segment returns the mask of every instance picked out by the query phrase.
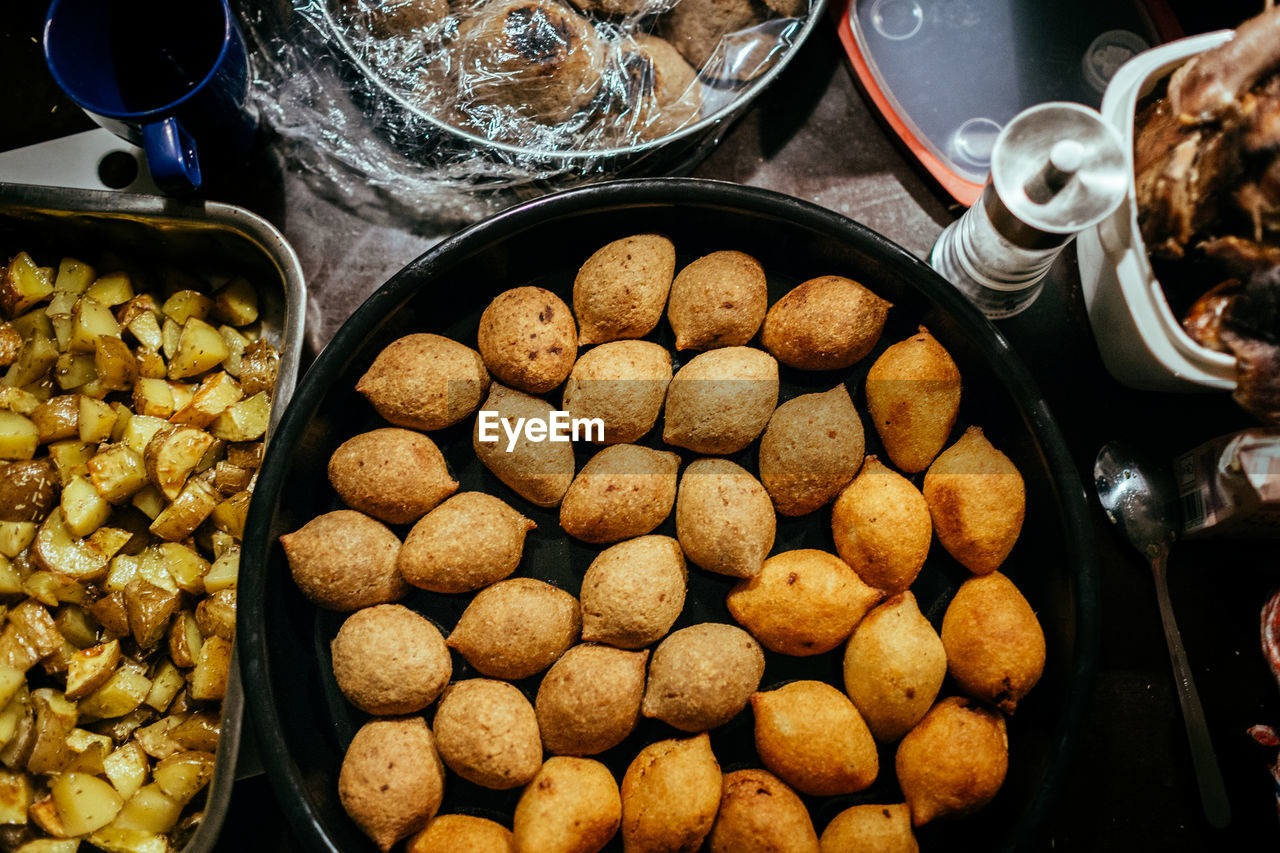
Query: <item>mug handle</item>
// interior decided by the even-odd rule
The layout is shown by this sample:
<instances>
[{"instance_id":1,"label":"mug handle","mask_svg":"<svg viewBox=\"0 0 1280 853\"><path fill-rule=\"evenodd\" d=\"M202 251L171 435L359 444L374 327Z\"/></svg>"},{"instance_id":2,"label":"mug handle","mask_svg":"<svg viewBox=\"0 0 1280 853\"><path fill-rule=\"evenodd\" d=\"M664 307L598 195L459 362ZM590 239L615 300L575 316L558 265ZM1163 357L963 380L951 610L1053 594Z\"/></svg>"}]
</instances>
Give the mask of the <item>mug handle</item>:
<instances>
[{"instance_id":1,"label":"mug handle","mask_svg":"<svg viewBox=\"0 0 1280 853\"><path fill-rule=\"evenodd\" d=\"M202 175L197 156L195 141L174 116L146 125L142 129L143 146L151 175L157 186L166 193L177 194L190 193L199 188L202 182Z\"/></svg>"}]
</instances>

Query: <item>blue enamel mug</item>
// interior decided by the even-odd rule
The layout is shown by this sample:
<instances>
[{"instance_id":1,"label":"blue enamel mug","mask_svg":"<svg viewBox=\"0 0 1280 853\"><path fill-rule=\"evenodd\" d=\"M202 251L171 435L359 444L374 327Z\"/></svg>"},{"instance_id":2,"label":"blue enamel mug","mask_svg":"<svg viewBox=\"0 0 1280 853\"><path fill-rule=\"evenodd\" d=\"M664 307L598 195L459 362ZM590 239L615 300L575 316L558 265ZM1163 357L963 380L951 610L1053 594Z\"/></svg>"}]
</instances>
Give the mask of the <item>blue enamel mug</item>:
<instances>
[{"instance_id":1,"label":"blue enamel mug","mask_svg":"<svg viewBox=\"0 0 1280 853\"><path fill-rule=\"evenodd\" d=\"M222 175L240 165L254 144L258 120L249 103L249 68L245 43L227 0L53 0L44 23L43 46L47 65L58 86L99 125L144 149L149 170L156 184L167 193L180 194L197 190L208 177Z\"/></svg>"}]
</instances>

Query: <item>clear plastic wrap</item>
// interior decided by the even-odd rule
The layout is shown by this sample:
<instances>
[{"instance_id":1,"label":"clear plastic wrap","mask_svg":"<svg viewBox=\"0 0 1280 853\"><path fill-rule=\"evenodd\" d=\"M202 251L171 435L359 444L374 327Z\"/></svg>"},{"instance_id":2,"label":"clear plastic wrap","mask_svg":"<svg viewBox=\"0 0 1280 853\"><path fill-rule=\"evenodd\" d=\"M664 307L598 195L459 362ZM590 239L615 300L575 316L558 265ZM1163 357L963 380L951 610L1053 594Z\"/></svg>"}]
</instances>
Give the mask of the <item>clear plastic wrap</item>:
<instances>
[{"instance_id":1,"label":"clear plastic wrap","mask_svg":"<svg viewBox=\"0 0 1280 853\"><path fill-rule=\"evenodd\" d=\"M482 215L495 203L603 177L676 170L693 162L715 142L717 129L755 97L810 28L822 0L702 0L363 0L283 0L281 9L243 13L242 24L255 45L254 94L265 122L281 138L287 155L329 194L360 208L431 210L463 221Z\"/></svg>"}]
</instances>

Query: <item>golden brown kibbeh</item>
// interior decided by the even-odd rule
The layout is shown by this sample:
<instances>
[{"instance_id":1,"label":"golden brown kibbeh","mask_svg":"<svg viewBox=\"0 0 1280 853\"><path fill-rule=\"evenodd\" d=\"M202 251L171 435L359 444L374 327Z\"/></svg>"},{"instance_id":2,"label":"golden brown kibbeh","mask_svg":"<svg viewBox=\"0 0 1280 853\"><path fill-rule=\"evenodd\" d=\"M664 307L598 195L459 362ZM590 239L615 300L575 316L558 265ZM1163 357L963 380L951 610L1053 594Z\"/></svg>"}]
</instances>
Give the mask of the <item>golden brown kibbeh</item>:
<instances>
[{"instance_id":1,"label":"golden brown kibbeh","mask_svg":"<svg viewBox=\"0 0 1280 853\"><path fill-rule=\"evenodd\" d=\"M673 280L667 311L677 350L693 349L702 350L746 344L756 333L765 317L768 297L765 273L757 260L744 253L736 251L717 251L699 258L682 269Z\"/></svg>"},{"instance_id":2,"label":"golden brown kibbeh","mask_svg":"<svg viewBox=\"0 0 1280 853\"><path fill-rule=\"evenodd\" d=\"M592 562L583 578L581 594L584 641L599 642L626 649L638 649L656 642L666 635L682 611L687 588L687 570L679 542L667 536L649 535L621 542L600 553Z\"/></svg>"},{"instance_id":3,"label":"golden brown kibbeh","mask_svg":"<svg viewBox=\"0 0 1280 853\"><path fill-rule=\"evenodd\" d=\"M978 427L970 427L960 439L937 458L924 477L923 490L938 540L955 559L975 574L986 574L1000 567L1017 541L1025 514L1025 487L1019 471L1009 458L992 446Z\"/></svg>"},{"instance_id":4,"label":"golden brown kibbeh","mask_svg":"<svg viewBox=\"0 0 1280 853\"><path fill-rule=\"evenodd\" d=\"M354 736L343 759L338 782L339 799L347 813L384 853L398 841L421 829L436 813L443 798L444 774L430 730L421 716L384 720L372 720L363 725Z\"/></svg>"},{"instance_id":5,"label":"golden brown kibbeh","mask_svg":"<svg viewBox=\"0 0 1280 853\"><path fill-rule=\"evenodd\" d=\"M517 853L597 853L616 835L621 820L621 801L617 783L606 766L592 759L556 755L545 762L521 795L514 812L513 829Z\"/></svg>"},{"instance_id":6,"label":"golden brown kibbeh","mask_svg":"<svg viewBox=\"0 0 1280 853\"><path fill-rule=\"evenodd\" d=\"M502 482L522 497L540 507L557 507L574 478L575 461L572 443L556 441L532 441L522 429L513 445L500 421L507 418L510 429L515 429L521 418L550 424L553 410L550 404L540 399L494 382L481 412L491 411L496 413L491 433L482 435L482 421L478 416L473 432L473 448L478 459Z\"/></svg>"},{"instance_id":7,"label":"golden brown kibbeh","mask_svg":"<svg viewBox=\"0 0 1280 853\"><path fill-rule=\"evenodd\" d=\"M497 822L476 816L458 814L438 815L426 827L406 843L406 853L515 853L514 840L511 831Z\"/></svg>"},{"instance_id":8,"label":"golden brown kibbeh","mask_svg":"<svg viewBox=\"0 0 1280 853\"><path fill-rule=\"evenodd\" d=\"M590 440L606 444L630 443L636 441L652 430L662 409L667 388L673 375L670 355L664 347L647 341L620 340L602 344L589 350L578 359L565 385L563 400L564 409L575 419L599 418L604 424L603 441L598 441L594 430L590 434Z\"/></svg>"},{"instance_id":9,"label":"golden brown kibbeh","mask_svg":"<svg viewBox=\"0 0 1280 853\"><path fill-rule=\"evenodd\" d=\"M701 623L673 632L653 652L641 712L646 717L659 719L683 731L694 732L704 731L724 724L741 712L758 686L764 670L764 655L758 643L742 629L722 623Z\"/></svg>"},{"instance_id":10,"label":"golden brown kibbeh","mask_svg":"<svg viewBox=\"0 0 1280 853\"><path fill-rule=\"evenodd\" d=\"M504 384L531 394L542 394L560 385L569 374L577 356L577 329L568 307L559 297L544 288L528 286L511 289L499 294L482 313L478 333L479 350L489 371Z\"/></svg>"},{"instance_id":11,"label":"golden brown kibbeh","mask_svg":"<svg viewBox=\"0 0 1280 853\"><path fill-rule=\"evenodd\" d=\"M694 737L659 741L645 746L630 764L621 783L623 853L696 853L712 827L720 802L722 777L719 765L712 751L709 736L705 732Z\"/></svg>"},{"instance_id":12,"label":"golden brown kibbeh","mask_svg":"<svg viewBox=\"0 0 1280 853\"><path fill-rule=\"evenodd\" d=\"M875 455L869 455L857 476L838 496L832 510L832 532L837 552L865 582L890 594L906 590L916 578L924 564L932 541L932 522L927 502L917 488L907 479L883 465Z\"/></svg>"},{"instance_id":13,"label":"golden brown kibbeh","mask_svg":"<svg viewBox=\"0 0 1280 853\"><path fill-rule=\"evenodd\" d=\"M865 789L875 781L879 768L876 744L862 717L846 695L824 682L800 679L770 691L756 692L751 698L755 721L755 742L757 751L766 767L799 792L819 796L832 796L854 793Z\"/></svg>"},{"instance_id":14,"label":"golden brown kibbeh","mask_svg":"<svg viewBox=\"0 0 1280 853\"><path fill-rule=\"evenodd\" d=\"M1046 649L1043 631L1032 608L1011 580L998 571L966 580L952 599L943 618L941 640L946 652L950 672L964 691L975 698L994 704L1007 714L1013 715L1018 704L1038 682L1045 665Z\"/></svg>"},{"instance_id":15,"label":"golden brown kibbeh","mask_svg":"<svg viewBox=\"0 0 1280 853\"><path fill-rule=\"evenodd\" d=\"M611 543L649 533L667 518L675 502L680 458L676 453L623 443L603 448L585 464L564 495L560 508L560 526L577 539L596 544Z\"/></svg>"},{"instance_id":16,"label":"golden brown kibbeh","mask_svg":"<svg viewBox=\"0 0 1280 853\"><path fill-rule=\"evenodd\" d=\"M910 808L904 803L889 805L866 804L851 807L841 812L832 819L820 837L820 853L919 853L919 847L912 830Z\"/></svg>"},{"instance_id":17,"label":"golden brown kibbeh","mask_svg":"<svg viewBox=\"0 0 1280 853\"><path fill-rule=\"evenodd\" d=\"M474 106L489 106L504 113L509 110L540 123L554 125L568 121L594 99L601 86L609 48L589 21L558 0L497 0L481 6L458 26L458 37L450 43L454 66L460 72L458 84L461 100L475 103L464 111L462 117L479 119L486 114Z\"/></svg>"},{"instance_id":18,"label":"golden brown kibbeh","mask_svg":"<svg viewBox=\"0 0 1280 853\"><path fill-rule=\"evenodd\" d=\"M626 74L626 93L633 107L627 129L632 136L641 139L654 139L675 131L693 121L699 114L703 100L697 73L671 44L658 36L637 33L621 45L620 63ZM662 0L648 0L656 6Z\"/></svg>"},{"instance_id":19,"label":"golden brown kibbeh","mask_svg":"<svg viewBox=\"0 0 1280 853\"><path fill-rule=\"evenodd\" d=\"M872 421L893 464L903 471L913 473L925 470L945 445L956 419L961 395L961 374L949 354L922 326L916 335L887 348L871 367L866 380L866 396Z\"/></svg>"},{"instance_id":20,"label":"golden brown kibbeh","mask_svg":"<svg viewBox=\"0 0 1280 853\"><path fill-rule=\"evenodd\" d=\"M440 756L448 767L464 779L486 788L504 790L524 785L534 776L542 762L542 746L534 709L522 692L508 682L478 678L456 682L448 687L439 702L434 720L435 733Z\"/></svg>"},{"instance_id":21,"label":"golden brown kibbeh","mask_svg":"<svg viewBox=\"0 0 1280 853\"><path fill-rule=\"evenodd\" d=\"M745 469L733 462L722 459L699 459L689 465L681 478L676 501L676 528L679 542L689 560L707 571L742 578L756 576L774 543L777 523L774 506L764 487Z\"/></svg>"},{"instance_id":22,"label":"golden brown kibbeh","mask_svg":"<svg viewBox=\"0 0 1280 853\"><path fill-rule=\"evenodd\" d=\"M581 627L579 604L571 594L539 580L521 577L500 581L479 592L466 608L448 639L448 645L458 651L477 671L494 678L517 680L541 672L557 660L577 640Z\"/></svg>"},{"instance_id":23,"label":"golden brown kibbeh","mask_svg":"<svg viewBox=\"0 0 1280 853\"><path fill-rule=\"evenodd\" d=\"M398 600L410 587L395 567L401 543L394 533L383 524L361 513L350 510L337 510L314 518L298 530L280 537L295 583L311 602L325 609L347 611Z\"/></svg>"},{"instance_id":24,"label":"golden brown kibbeh","mask_svg":"<svg viewBox=\"0 0 1280 853\"><path fill-rule=\"evenodd\" d=\"M866 584L837 556L815 549L800 549L780 553L766 560L757 576L739 582L727 595L726 602L731 615L768 649L783 654L802 656L821 654L835 648L846 639L866 613L881 599L883 593Z\"/></svg>"},{"instance_id":25,"label":"golden brown kibbeh","mask_svg":"<svg viewBox=\"0 0 1280 853\"><path fill-rule=\"evenodd\" d=\"M519 566L527 533L536 527L535 523L498 498L481 492L462 492L451 497L427 514L412 528L400 550L397 565L404 578L415 586L435 592L454 593L475 591L510 576Z\"/></svg>"},{"instance_id":26,"label":"golden brown kibbeh","mask_svg":"<svg viewBox=\"0 0 1280 853\"><path fill-rule=\"evenodd\" d=\"M739 452L761 434L775 409L778 395L778 371L776 359L761 350L740 346L730 346L702 353L692 359L675 374L667 392L663 438L667 444L688 449L700 454L723 455Z\"/></svg>"},{"instance_id":27,"label":"golden brown kibbeh","mask_svg":"<svg viewBox=\"0 0 1280 853\"><path fill-rule=\"evenodd\" d=\"M761 23L765 17L765 8L748 0L682 0L659 18L659 34L671 42L695 69L702 69L715 54L723 36Z\"/></svg>"},{"instance_id":28,"label":"golden brown kibbeh","mask_svg":"<svg viewBox=\"0 0 1280 853\"><path fill-rule=\"evenodd\" d=\"M328 461L328 477L335 490L350 507L390 524L402 524L416 521L457 490L459 485L450 475L444 459L433 440L427 436L407 429L385 428L357 435L341 444Z\"/></svg>"},{"instance_id":29,"label":"golden brown kibbeh","mask_svg":"<svg viewBox=\"0 0 1280 853\"><path fill-rule=\"evenodd\" d=\"M967 815L990 803L1002 785L1008 768L1008 744L1005 721L1000 713L966 697L949 697L936 704L917 726L904 737L898 748L895 761L898 780L911 811L913 824L918 827L938 818Z\"/></svg>"},{"instance_id":30,"label":"golden brown kibbeh","mask_svg":"<svg viewBox=\"0 0 1280 853\"><path fill-rule=\"evenodd\" d=\"M553 664L541 682L535 701L535 708L544 747L549 753L571 755L594 755L616 746L633 731L638 720L645 682L645 666L649 651L628 651L595 644L583 644L571 648Z\"/></svg>"},{"instance_id":31,"label":"golden brown kibbeh","mask_svg":"<svg viewBox=\"0 0 1280 853\"><path fill-rule=\"evenodd\" d=\"M428 431L440 429L455 424L476 410L489 389L490 377L479 352L449 338L427 333L415 333L395 340L383 349L356 385L356 390L366 397L380 415L395 426Z\"/></svg>"},{"instance_id":32,"label":"golden brown kibbeh","mask_svg":"<svg viewBox=\"0 0 1280 853\"><path fill-rule=\"evenodd\" d=\"M805 805L793 791L774 775L764 770L749 769L728 773L723 778L721 804L710 837L710 853L819 853L818 838Z\"/></svg>"},{"instance_id":33,"label":"golden brown kibbeh","mask_svg":"<svg viewBox=\"0 0 1280 853\"><path fill-rule=\"evenodd\" d=\"M770 308L765 318L761 338L761 344L783 364L806 370L830 370L847 368L869 354L879 339L891 304L855 281L840 276L828 275L806 281L791 290Z\"/></svg>"},{"instance_id":34,"label":"golden brown kibbeh","mask_svg":"<svg viewBox=\"0 0 1280 853\"><path fill-rule=\"evenodd\" d=\"M779 513L786 516L800 516L814 511L830 502L856 475L862 463L864 450L863 426L846 387L841 384L824 393L800 395L780 405L773 414L761 438L759 453L760 479Z\"/></svg>"},{"instance_id":35,"label":"golden brown kibbeh","mask_svg":"<svg viewBox=\"0 0 1280 853\"><path fill-rule=\"evenodd\" d=\"M917 725L933 704L947 673L947 656L941 639L920 611L914 595L909 591L896 595L873 609L854 630L845 652L843 667L845 690L878 740L895 741Z\"/></svg>"},{"instance_id":36,"label":"golden brown kibbeh","mask_svg":"<svg viewBox=\"0 0 1280 853\"><path fill-rule=\"evenodd\" d=\"M613 241L591 255L576 274L573 289L573 305L580 327L580 344L586 346L622 339L640 338L652 331L660 322L674 275L676 257L674 246L666 237L654 234L639 234Z\"/></svg>"},{"instance_id":37,"label":"golden brown kibbeh","mask_svg":"<svg viewBox=\"0 0 1280 853\"><path fill-rule=\"evenodd\" d=\"M436 699L450 680L452 664L444 639L433 624L413 611L398 604L386 604L360 609L346 619L331 644L332 664L335 679L344 696L360 709L375 715L402 715L420 711Z\"/></svg>"}]
</instances>

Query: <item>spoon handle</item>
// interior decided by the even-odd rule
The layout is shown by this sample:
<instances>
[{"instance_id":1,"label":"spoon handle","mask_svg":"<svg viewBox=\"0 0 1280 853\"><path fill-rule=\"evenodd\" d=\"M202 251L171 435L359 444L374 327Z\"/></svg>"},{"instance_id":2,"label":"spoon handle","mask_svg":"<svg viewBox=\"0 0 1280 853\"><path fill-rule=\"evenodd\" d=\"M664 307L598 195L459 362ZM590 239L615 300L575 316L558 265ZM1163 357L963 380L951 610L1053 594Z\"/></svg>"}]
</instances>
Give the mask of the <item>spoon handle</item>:
<instances>
[{"instance_id":1,"label":"spoon handle","mask_svg":"<svg viewBox=\"0 0 1280 853\"><path fill-rule=\"evenodd\" d=\"M1220 768L1209 733L1202 706L1172 608L1166 578L1166 566L1168 547L1161 549L1151 560L1160 612L1170 656L1204 813L1210 825L1222 829L1231 823L1231 812Z\"/></svg>"}]
</instances>

